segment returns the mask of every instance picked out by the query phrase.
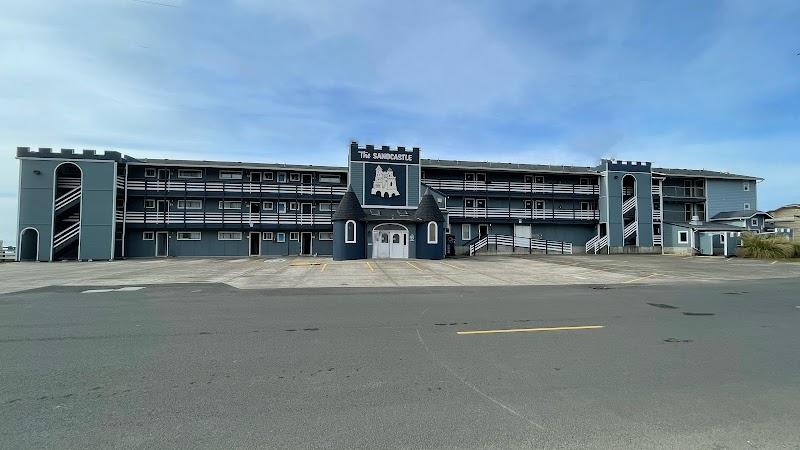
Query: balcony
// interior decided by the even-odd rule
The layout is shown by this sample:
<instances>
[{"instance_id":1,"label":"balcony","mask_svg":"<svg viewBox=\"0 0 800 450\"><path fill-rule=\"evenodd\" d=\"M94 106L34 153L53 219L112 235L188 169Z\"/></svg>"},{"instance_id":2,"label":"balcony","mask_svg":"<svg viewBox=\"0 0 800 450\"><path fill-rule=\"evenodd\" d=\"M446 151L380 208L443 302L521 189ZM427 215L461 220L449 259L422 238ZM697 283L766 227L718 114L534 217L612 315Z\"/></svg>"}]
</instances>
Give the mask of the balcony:
<instances>
[{"instance_id":1,"label":"balcony","mask_svg":"<svg viewBox=\"0 0 800 450\"><path fill-rule=\"evenodd\" d=\"M447 207L446 210L450 218L458 217L469 218L504 219L574 220L584 220L588 221L599 220L599 210L593 210L553 209L520 209L498 208L477 208Z\"/></svg>"},{"instance_id":2,"label":"balcony","mask_svg":"<svg viewBox=\"0 0 800 450\"><path fill-rule=\"evenodd\" d=\"M222 182L218 181L210 182L159 180L136 180L128 179L127 184L127 189L133 191L192 192L223 193L234 193L258 195L263 194L304 195L335 195L342 196L347 190L347 186L339 186L300 184L301 185L287 184L239 182ZM117 186L121 188L125 185L124 177L118 177Z\"/></svg>"},{"instance_id":3,"label":"balcony","mask_svg":"<svg viewBox=\"0 0 800 450\"><path fill-rule=\"evenodd\" d=\"M442 191L494 192L500 193L505 192L509 192L539 194L564 194L595 195L599 195L599 187L594 185L553 184L543 183L503 182L468 181L460 180L449 180L423 179L422 183L434 189Z\"/></svg>"},{"instance_id":4,"label":"balcony","mask_svg":"<svg viewBox=\"0 0 800 450\"><path fill-rule=\"evenodd\" d=\"M705 189L702 187L692 187L670 186L662 186L662 196L666 197L677 198L705 198Z\"/></svg>"},{"instance_id":5,"label":"balcony","mask_svg":"<svg viewBox=\"0 0 800 450\"><path fill-rule=\"evenodd\" d=\"M264 224L321 225L332 225L332 213L305 214L285 213L256 213L228 212L224 213L218 212L185 212L181 211L155 212L129 211L125 213L117 210L116 215L117 221L132 224L168 224L191 225L218 224L230 224L251 225Z\"/></svg>"}]
</instances>

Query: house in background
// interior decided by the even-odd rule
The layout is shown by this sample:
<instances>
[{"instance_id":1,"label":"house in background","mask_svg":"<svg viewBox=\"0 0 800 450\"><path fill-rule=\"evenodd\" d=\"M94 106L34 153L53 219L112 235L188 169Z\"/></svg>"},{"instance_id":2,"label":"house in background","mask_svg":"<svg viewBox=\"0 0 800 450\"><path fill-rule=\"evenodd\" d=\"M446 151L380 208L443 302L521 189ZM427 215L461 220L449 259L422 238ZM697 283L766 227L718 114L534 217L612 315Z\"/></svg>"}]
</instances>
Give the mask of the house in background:
<instances>
[{"instance_id":1,"label":"house in background","mask_svg":"<svg viewBox=\"0 0 800 450\"><path fill-rule=\"evenodd\" d=\"M800 229L800 204L795 203L783 206L769 212L772 218L767 220L768 223L775 227L790 228L793 236L797 236Z\"/></svg>"},{"instance_id":2,"label":"house in background","mask_svg":"<svg viewBox=\"0 0 800 450\"><path fill-rule=\"evenodd\" d=\"M710 222L725 224L740 227L747 231L758 233L768 231L771 227L768 222L773 216L766 212L754 210L741 210L739 211L730 211L718 213L709 219Z\"/></svg>"}]
</instances>

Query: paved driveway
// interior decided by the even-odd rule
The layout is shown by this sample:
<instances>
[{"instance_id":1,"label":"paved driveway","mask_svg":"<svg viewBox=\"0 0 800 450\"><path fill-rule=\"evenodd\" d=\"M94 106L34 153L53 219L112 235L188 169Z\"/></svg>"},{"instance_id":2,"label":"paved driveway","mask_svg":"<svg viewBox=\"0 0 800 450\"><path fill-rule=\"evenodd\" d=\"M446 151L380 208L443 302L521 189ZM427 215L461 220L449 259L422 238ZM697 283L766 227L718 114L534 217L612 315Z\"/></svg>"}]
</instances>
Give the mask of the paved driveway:
<instances>
[{"instance_id":1,"label":"paved driveway","mask_svg":"<svg viewBox=\"0 0 800 450\"><path fill-rule=\"evenodd\" d=\"M691 281L704 282L720 282L735 280L800 277L800 264L782 262L774 263L754 260L647 255L577 256L536 256L532 257L486 256L438 261L418 260L379 260L334 262L329 258L273 258L157 259L83 263L0 263L0 293L54 285L91 286L122 286L150 284L219 282L243 289L316 287L454 286L500 286L640 283L659 284Z\"/></svg>"}]
</instances>

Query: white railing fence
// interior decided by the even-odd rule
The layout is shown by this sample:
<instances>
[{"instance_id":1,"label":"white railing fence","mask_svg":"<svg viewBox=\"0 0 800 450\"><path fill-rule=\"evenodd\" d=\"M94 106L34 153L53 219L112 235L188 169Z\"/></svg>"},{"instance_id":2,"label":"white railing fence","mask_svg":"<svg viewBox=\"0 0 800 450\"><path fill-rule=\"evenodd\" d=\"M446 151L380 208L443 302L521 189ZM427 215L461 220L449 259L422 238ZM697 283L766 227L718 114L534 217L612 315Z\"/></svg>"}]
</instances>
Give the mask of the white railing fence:
<instances>
[{"instance_id":1,"label":"white railing fence","mask_svg":"<svg viewBox=\"0 0 800 450\"><path fill-rule=\"evenodd\" d=\"M599 191L598 185L586 185L514 182L509 181L505 182L497 182L454 180L423 179L422 183L436 190L498 192L546 193L598 195Z\"/></svg>"},{"instance_id":2,"label":"white railing fence","mask_svg":"<svg viewBox=\"0 0 800 450\"><path fill-rule=\"evenodd\" d=\"M185 212L181 211L161 212L153 212L129 211L124 214L125 223L142 224L187 224L191 225L214 224L290 224L313 225L328 225L332 223L331 214L299 214L287 213L283 214L275 213L248 213L232 212L228 213L216 212ZM118 222L123 221L123 212L118 210L115 217Z\"/></svg>"},{"instance_id":3,"label":"white railing fence","mask_svg":"<svg viewBox=\"0 0 800 450\"><path fill-rule=\"evenodd\" d=\"M481 249L494 246L496 250L498 246L511 247L513 252L517 248L526 250L529 254L535 251L547 254L572 254L572 244L568 242L510 236L508 235L488 235L469 245L469 253L471 256Z\"/></svg>"},{"instance_id":4,"label":"white railing fence","mask_svg":"<svg viewBox=\"0 0 800 450\"><path fill-rule=\"evenodd\" d=\"M130 190L204 192L253 194L266 193L309 195L344 195L348 187L342 186L304 185L282 184L267 184L244 182L239 183L225 182L204 182L149 180L128 180L126 187ZM120 186L119 178L116 185Z\"/></svg>"},{"instance_id":5,"label":"white railing fence","mask_svg":"<svg viewBox=\"0 0 800 450\"><path fill-rule=\"evenodd\" d=\"M14 247L7 246L3 246L3 242L0 240L0 262L16 261L16 251Z\"/></svg>"}]
</instances>

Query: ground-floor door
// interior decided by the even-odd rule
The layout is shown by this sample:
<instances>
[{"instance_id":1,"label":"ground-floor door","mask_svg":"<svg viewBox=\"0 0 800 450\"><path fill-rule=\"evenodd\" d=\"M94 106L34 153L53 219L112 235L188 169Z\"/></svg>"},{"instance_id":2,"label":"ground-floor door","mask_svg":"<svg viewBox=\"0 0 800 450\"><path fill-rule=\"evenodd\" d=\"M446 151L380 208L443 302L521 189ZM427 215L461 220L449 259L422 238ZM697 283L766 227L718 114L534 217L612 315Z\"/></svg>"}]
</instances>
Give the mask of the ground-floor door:
<instances>
[{"instance_id":1,"label":"ground-floor door","mask_svg":"<svg viewBox=\"0 0 800 450\"><path fill-rule=\"evenodd\" d=\"M373 258L408 258L408 231L404 229L388 229L386 230L375 230L373 233Z\"/></svg>"},{"instance_id":2,"label":"ground-floor door","mask_svg":"<svg viewBox=\"0 0 800 450\"><path fill-rule=\"evenodd\" d=\"M487 224L480 224L478 228L479 228L479 235L481 238L489 235L489 225Z\"/></svg>"},{"instance_id":3,"label":"ground-floor door","mask_svg":"<svg viewBox=\"0 0 800 450\"><path fill-rule=\"evenodd\" d=\"M250 232L249 237L249 256L259 256L261 252L261 238L260 240L261 232Z\"/></svg>"},{"instance_id":4,"label":"ground-floor door","mask_svg":"<svg viewBox=\"0 0 800 450\"><path fill-rule=\"evenodd\" d=\"M156 232L156 236L155 243L156 244L155 255L157 257L164 257L168 256L168 232Z\"/></svg>"},{"instance_id":5,"label":"ground-floor door","mask_svg":"<svg viewBox=\"0 0 800 450\"><path fill-rule=\"evenodd\" d=\"M301 237L301 255L311 255L313 250L312 237L312 232L301 232L300 239Z\"/></svg>"},{"instance_id":6,"label":"ground-floor door","mask_svg":"<svg viewBox=\"0 0 800 450\"><path fill-rule=\"evenodd\" d=\"M527 238L527 239L531 238L531 225L515 225L514 232L514 236L518 238Z\"/></svg>"}]
</instances>

